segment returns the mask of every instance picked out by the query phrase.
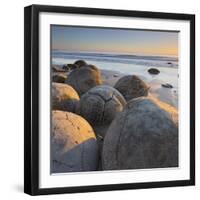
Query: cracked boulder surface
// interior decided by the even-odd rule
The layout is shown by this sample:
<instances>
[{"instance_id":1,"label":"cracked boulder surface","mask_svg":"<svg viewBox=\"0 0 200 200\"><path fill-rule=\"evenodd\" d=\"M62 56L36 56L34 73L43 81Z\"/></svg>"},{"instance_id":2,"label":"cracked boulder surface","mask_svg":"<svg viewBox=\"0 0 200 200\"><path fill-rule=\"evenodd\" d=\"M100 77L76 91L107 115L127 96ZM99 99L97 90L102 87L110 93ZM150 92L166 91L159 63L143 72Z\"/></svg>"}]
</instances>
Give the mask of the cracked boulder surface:
<instances>
[{"instance_id":1,"label":"cracked boulder surface","mask_svg":"<svg viewBox=\"0 0 200 200\"><path fill-rule=\"evenodd\" d=\"M77 93L70 85L59 83L52 83L52 109L55 110L61 110L65 111L76 112L76 109L78 105L79 99L80 99L78 94Z\"/></svg>"},{"instance_id":2,"label":"cracked boulder surface","mask_svg":"<svg viewBox=\"0 0 200 200\"><path fill-rule=\"evenodd\" d=\"M80 96L86 92L90 89L98 85L101 85L102 83L101 75L100 71L96 68L92 67L82 67L77 69L76 69L70 72L70 73L67 78L65 82L66 83L72 86L77 92Z\"/></svg>"},{"instance_id":3,"label":"cracked boulder surface","mask_svg":"<svg viewBox=\"0 0 200 200\"><path fill-rule=\"evenodd\" d=\"M67 77L68 76L64 73L56 72L54 72L52 76L52 81L55 82L60 83L64 83Z\"/></svg>"},{"instance_id":4,"label":"cracked boulder surface","mask_svg":"<svg viewBox=\"0 0 200 200\"><path fill-rule=\"evenodd\" d=\"M52 111L52 120L51 143L51 173L77 172L86 171L93 171L97 170L98 166L99 155L97 142L95 134L92 128L87 121L80 116L69 112L57 111Z\"/></svg>"},{"instance_id":5,"label":"cracked boulder surface","mask_svg":"<svg viewBox=\"0 0 200 200\"><path fill-rule=\"evenodd\" d=\"M82 96L80 100L79 107L79 111L80 115L84 117L86 119L93 125L108 125L115 117L120 112L121 112L126 104L126 102L124 98L117 90L110 86L104 85L100 85L102 86L97 86L93 88L83 95Z\"/></svg>"},{"instance_id":6,"label":"cracked boulder surface","mask_svg":"<svg viewBox=\"0 0 200 200\"><path fill-rule=\"evenodd\" d=\"M118 80L114 87L115 88L122 94L127 101L130 101L131 99L143 96L147 96L149 88L147 84L137 76L135 75L126 75L128 76L124 76Z\"/></svg>"},{"instance_id":7,"label":"cracked boulder surface","mask_svg":"<svg viewBox=\"0 0 200 200\"><path fill-rule=\"evenodd\" d=\"M102 166L103 170L139 169L153 168L174 167L178 167L178 126L175 115L178 114L173 107L163 104L157 100L145 97L140 97L130 101L122 112L114 119L109 128L104 139L102 154Z\"/></svg>"}]
</instances>

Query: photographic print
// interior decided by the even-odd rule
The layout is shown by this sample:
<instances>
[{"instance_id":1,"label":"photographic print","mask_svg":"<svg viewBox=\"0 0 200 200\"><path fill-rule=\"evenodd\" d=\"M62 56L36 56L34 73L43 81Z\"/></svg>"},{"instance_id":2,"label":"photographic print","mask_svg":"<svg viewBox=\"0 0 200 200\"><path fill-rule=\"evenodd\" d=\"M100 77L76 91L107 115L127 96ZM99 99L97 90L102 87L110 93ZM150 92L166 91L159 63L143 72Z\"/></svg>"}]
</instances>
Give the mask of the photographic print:
<instances>
[{"instance_id":1,"label":"photographic print","mask_svg":"<svg viewBox=\"0 0 200 200\"><path fill-rule=\"evenodd\" d=\"M168 31L90 27L82 27L55 25L51 25L51 72L52 88L51 95L52 101L51 164L51 172L56 173L113 170L138 169L144 169L178 167L178 128L179 58L178 49L179 31Z\"/></svg>"},{"instance_id":2,"label":"photographic print","mask_svg":"<svg viewBox=\"0 0 200 200\"><path fill-rule=\"evenodd\" d=\"M155 12L88 8L36 5L32 5L25 8L24 27L24 125L24 192L33 195L103 191L179 186L194 185L195 181L195 16L190 14L164 13Z\"/></svg>"}]
</instances>

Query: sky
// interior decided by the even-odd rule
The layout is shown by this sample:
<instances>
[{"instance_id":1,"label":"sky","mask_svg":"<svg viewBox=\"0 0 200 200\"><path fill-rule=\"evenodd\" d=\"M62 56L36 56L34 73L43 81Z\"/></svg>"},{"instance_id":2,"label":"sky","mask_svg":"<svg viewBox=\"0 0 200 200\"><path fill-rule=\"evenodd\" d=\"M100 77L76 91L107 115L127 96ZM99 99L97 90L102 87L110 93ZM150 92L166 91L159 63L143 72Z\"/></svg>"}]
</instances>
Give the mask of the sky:
<instances>
[{"instance_id":1,"label":"sky","mask_svg":"<svg viewBox=\"0 0 200 200\"><path fill-rule=\"evenodd\" d=\"M105 53L107 52L112 53L131 54L154 55L165 55L178 56L178 32L149 31L145 30L123 29L99 28L87 27L77 27L67 26L51 25L51 31L52 49L63 50L74 52L98 52Z\"/></svg>"}]
</instances>

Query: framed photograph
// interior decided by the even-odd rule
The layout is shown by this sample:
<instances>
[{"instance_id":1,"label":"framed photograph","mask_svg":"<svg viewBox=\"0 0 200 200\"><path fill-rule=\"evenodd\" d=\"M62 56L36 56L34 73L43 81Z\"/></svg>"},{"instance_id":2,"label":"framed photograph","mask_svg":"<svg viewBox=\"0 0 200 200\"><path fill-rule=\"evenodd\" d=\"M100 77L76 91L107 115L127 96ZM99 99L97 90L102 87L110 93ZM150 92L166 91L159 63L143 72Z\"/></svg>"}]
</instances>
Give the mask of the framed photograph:
<instances>
[{"instance_id":1,"label":"framed photograph","mask_svg":"<svg viewBox=\"0 0 200 200\"><path fill-rule=\"evenodd\" d=\"M24 29L25 41L25 79L24 156L24 192L32 195L116 190L148 188L195 185L195 16L190 14L183 14L118 10L72 7L32 5L25 8L25 25Z\"/></svg>"}]
</instances>

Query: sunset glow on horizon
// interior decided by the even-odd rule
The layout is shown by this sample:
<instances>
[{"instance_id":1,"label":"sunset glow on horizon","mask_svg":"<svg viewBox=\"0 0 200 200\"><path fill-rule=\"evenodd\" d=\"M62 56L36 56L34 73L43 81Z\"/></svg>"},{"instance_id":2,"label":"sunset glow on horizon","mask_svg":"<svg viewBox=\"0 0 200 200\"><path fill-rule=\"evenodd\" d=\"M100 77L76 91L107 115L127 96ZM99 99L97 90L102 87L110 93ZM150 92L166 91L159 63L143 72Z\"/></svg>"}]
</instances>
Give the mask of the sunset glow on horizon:
<instances>
[{"instance_id":1,"label":"sunset glow on horizon","mask_svg":"<svg viewBox=\"0 0 200 200\"><path fill-rule=\"evenodd\" d=\"M99 28L87 27L78 27L66 26L52 25L51 28L52 49L63 50L75 52L94 52L108 53L106 52L115 53L129 54L154 55L158 55L162 56L166 55L173 56L178 56L178 32L168 32L158 31L126 29Z\"/></svg>"}]
</instances>

